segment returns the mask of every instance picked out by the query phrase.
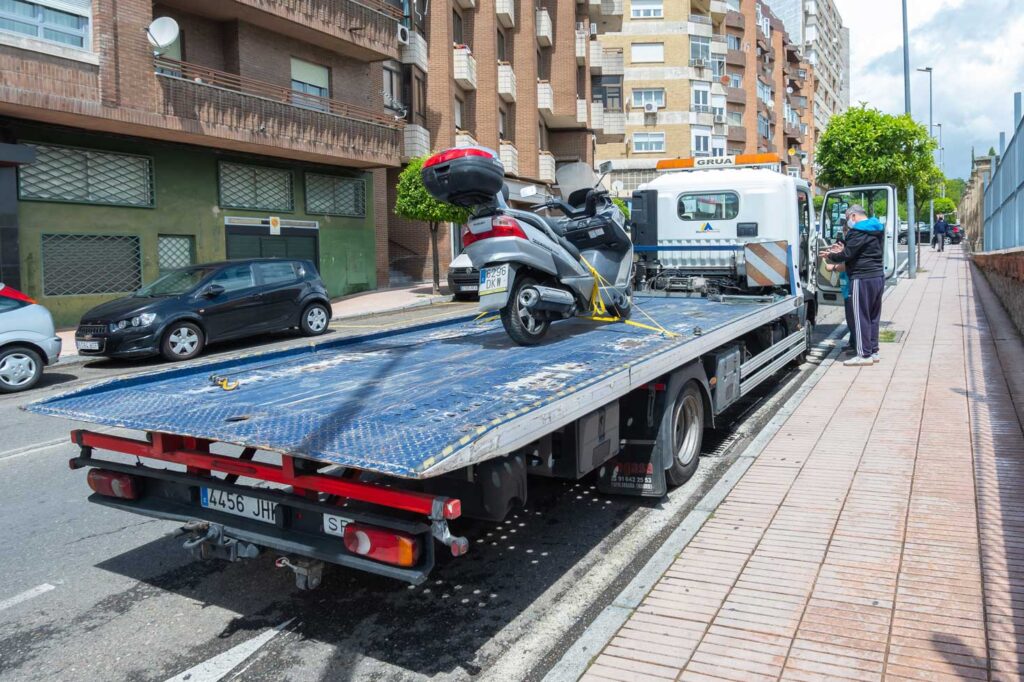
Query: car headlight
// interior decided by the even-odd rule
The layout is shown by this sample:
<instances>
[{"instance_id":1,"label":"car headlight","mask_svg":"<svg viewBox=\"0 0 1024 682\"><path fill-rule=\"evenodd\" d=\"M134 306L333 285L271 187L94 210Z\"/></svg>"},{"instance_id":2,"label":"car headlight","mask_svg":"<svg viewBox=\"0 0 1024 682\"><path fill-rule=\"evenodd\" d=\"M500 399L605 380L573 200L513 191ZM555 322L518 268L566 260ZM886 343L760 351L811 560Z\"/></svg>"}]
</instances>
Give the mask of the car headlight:
<instances>
[{"instance_id":1,"label":"car headlight","mask_svg":"<svg viewBox=\"0 0 1024 682\"><path fill-rule=\"evenodd\" d=\"M121 320L115 323L111 323L110 328L112 332L120 331L128 327L144 327L152 324L156 317L156 313L145 313L128 319Z\"/></svg>"}]
</instances>

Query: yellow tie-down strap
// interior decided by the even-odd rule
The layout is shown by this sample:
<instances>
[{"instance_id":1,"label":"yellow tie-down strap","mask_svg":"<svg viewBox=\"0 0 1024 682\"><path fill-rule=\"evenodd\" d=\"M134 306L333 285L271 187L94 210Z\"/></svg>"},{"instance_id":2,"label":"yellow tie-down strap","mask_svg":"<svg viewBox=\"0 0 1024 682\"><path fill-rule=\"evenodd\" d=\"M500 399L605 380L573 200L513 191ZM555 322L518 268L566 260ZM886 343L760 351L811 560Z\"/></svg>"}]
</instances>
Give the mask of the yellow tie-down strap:
<instances>
[{"instance_id":1,"label":"yellow tie-down strap","mask_svg":"<svg viewBox=\"0 0 1024 682\"><path fill-rule=\"evenodd\" d=\"M653 323L649 325L609 314L600 292L600 284L614 288L608 281L604 279L596 269L581 255L580 260L589 270L594 280L594 285L591 297L591 314L585 318L593 321L610 323L621 322L631 326L663 334L670 339L680 335L667 329L633 302L632 307Z\"/></svg>"}]
</instances>

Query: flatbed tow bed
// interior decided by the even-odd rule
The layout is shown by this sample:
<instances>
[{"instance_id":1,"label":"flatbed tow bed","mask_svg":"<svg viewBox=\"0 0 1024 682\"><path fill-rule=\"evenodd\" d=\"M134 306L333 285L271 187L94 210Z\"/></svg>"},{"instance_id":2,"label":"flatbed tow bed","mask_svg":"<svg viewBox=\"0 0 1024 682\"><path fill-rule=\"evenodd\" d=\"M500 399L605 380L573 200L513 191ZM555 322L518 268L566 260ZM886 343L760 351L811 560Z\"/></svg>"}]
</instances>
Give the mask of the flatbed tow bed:
<instances>
[{"instance_id":1,"label":"flatbed tow bed","mask_svg":"<svg viewBox=\"0 0 1024 682\"><path fill-rule=\"evenodd\" d=\"M709 409L713 383L699 370L702 356L783 318L797 319L802 301L798 295L730 300L638 295L637 307L674 335L624 325L572 320L554 325L544 345L523 348L510 343L498 322L463 318L226 360L203 361L92 385L28 405L30 411L105 426L143 431L144 440L82 430L71 434L82 453L70 462L73 468L90 467L91 501L148 516L184 522L193 536L186 544L198 557L248 558L267 548L284 555L278 563L295 569L299 587L316 587L325 561L417 583L425 579L434 564L433 537L458 555L468 550L467 540L452 535L447 524L463 512L466 496L443 493L464 490L467 478L501 475L505 492L499 503L525 502L525 478L507 474L539 464L526 459L533 444L610 404L624 404L632 394L651 414L655 387L664 392L666 378L679 372L701 378ZM806 332L800 324L739 367L741 396L805 350ZM664 494L664 473L645 465L646 480L633 494ZM134 465L99 459L94 450L108 450L141 458ZM176 464L172 469L143 464L143 458ZM229 450L218 443L243 447L240 454L215 454ZM594 455L594 465L616 460ZM616 425L613 452L620 452Z\"/></svg>"}]
</instances>

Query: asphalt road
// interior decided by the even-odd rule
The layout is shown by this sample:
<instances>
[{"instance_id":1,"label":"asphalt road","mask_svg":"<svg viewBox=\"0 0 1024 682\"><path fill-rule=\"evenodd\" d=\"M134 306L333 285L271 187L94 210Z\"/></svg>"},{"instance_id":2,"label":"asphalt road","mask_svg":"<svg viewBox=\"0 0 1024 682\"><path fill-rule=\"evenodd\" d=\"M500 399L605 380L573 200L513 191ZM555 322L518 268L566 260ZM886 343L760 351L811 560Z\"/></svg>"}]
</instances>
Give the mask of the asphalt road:
<instances>
[{"instance_id":1,"label":"asphalt road","mask_svg":"<svg viewBox=\"0 0 1024 682\"><path fill-rule=\"evenodd\" d=\"M813 367L813 361L784 374L730 412L721 431L707 433L701 469L692 481L661 500L600 496L592 482L531 481L530 503L498 527L466 522L457 530L472 539L470 554L458 559L442 558L428 583L415 587L369 575L332 570L318 591L298 592L289 570L275 569L270 554L245 563L194 562L181 547L176 524L134 516L88 503L84 472L69 470L65 462L76 453L66 439L73 422L25 413L18 408L27 401L92 380L150 369L155 366L96 361L83 365L60 366L47 373L44 384L27 395L0 397L0 487L0 548L0 680L277 680L538 679L633 575L713 483ZM473 305L450 305L341 323L332 334L355 334L400 323L470 313ZM299 339L280 337L215 349L229 354L260 344L304 343ZM817 336L826 336L839 316L833 308L818 321Z\"/></svg>"}]
</instances>

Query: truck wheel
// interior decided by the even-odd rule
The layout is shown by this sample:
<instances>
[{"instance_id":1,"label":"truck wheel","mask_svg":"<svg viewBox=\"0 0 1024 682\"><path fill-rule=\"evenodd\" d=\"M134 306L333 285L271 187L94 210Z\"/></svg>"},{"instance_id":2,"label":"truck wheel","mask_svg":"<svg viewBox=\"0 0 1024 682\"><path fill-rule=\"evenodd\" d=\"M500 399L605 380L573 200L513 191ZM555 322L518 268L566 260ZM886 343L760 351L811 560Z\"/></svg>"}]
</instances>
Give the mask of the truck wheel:
<instances>
[{"instance_id":1,"label":"truck wheel","mask_svg":"<svg viewBox=\"0 0 1024 682\"><path fill-rule=\"evenodd\" d=\"M32 387L39 381L43 371L43 361L37 352L29 348L21 346L11 346L0 350L0 393L11 393L26 390Z\"/></svg>"},{"instance_id":2,"label":"truck wheel","mask_svg":"<svg viewBox=\"0 0 1024 682\"><path fill-rule=\"evenodd\" d=\"M792 366L798 366L806 362L810 356L812 350L814 346L813 342L814 324L809 318L804 322L805 340L804 350L792 360Z\"/></svg>"},{"instance_id":3,"label":"truck wheel","mask_svg":"<svg viewBox=\"0 0 1024 682\"><path fill-rule=\"evenodd\" d=\"M203 332L198 326L190 322L176 322L169 326L163 337L160 348L162 356L171 361L182 361L191 359L200 354L203 349L205 341Z\"/></svg>"},{"instance_id":4,"label":"truck wheel","mask_svg":"<svg viewBox=\"0 0 1024 682\"><path fill-rule=\"evenodd\" d=\"M670 447L672 454L672 465L667 472L668 482L673 486L679 486L687 482L698 469L705 421L703 396L697 382L690 381L683 388L670 411L665 412L665 418L671 419L668 432L671 442L658 445L662 447Z\"/></svg>"},{"instance_id":5,"label":"truck wheel","mask_svg":"<svg viewBox=\"0 0 1024 682\"><path fill-rule=\"evenodd\" d=\"M330 313L325 305L321 303L312 303L303 310L300 323L300 327L301 331L304 336L315 336L325 333L328 329L330 318Z\"/></svg>"},{"instance_id":6,"label":"truck wheel","mask_svg":"<svg viewBox=\"0 0 1024 682\"><path fill-rule=\"evenodd\" d=\"M537 284L536 280L528 276L519 276L515 282L506 305L501 311L500 315L502 323L510 338L519 345L528 346L539 344L550 326L550 320L537 318L525 305L530 294L524 290Z\"/></svg>"}]
</instances>

